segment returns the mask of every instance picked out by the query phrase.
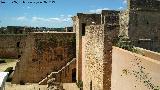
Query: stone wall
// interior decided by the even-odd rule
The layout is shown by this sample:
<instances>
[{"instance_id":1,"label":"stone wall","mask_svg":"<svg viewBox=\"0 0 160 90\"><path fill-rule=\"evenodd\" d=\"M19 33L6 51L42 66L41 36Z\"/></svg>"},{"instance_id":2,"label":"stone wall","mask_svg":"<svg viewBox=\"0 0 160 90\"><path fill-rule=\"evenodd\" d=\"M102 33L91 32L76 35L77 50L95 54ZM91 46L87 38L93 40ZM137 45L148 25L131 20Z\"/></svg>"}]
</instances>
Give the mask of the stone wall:
<instances>
[{"instance_id":1,"label":"stone wall","mask_svg":"<svg viewBox=\"0 0 160 90\"><path fill-rule=\"evenodd\" d=\"M76 81L76 58L75 58L69 62L64 66L62 68L55 72L51 72L49 75L39 82L39 85L46 85L49 79L50 80L54 78L56 80L53 82L62 83L75 83Z\"/></svg>"},{"instance_id":2,"label":"stone wall","mask_svg":"<svg viewBox=\"0 0 160 90\"><path fill-rule=\"evenodd\" d=\"M94 90L105 89L110 89L111 84L111 58L112 40L115 37L117 37L119 30L119 11L108 10L104 10L103 12L102 10L102 14L78 14L72 18L74 22L73 25L73 29L75 29L76 33L76 40L77 44L76 49L77 57L77 81L81 81L81 79L84 83L84 89L87 90L92 89L93 87ZM96 58L100 56L103 56L99 58ZM107 72L103 70L108 70L108 72ZM103 48L101 47L102 45L103 47Z\"/></svg>"},{"instance_id":3,"label":"stone wall","mask_svg":"<svg viewBox=\"0 0 160 90\"><path fill-rule=\"evenodd\" d=\"M160 72L159 67L160 69L160 61L155 59L153 59L149 57L140 55L140 54L133 53L123 49L117 47L113 47L112 54L112 80L111 78L112 84L110 85L112 85L111 89L114 90L159 90L160 88L160 78L159 76ZM152 54L154 53L152 52L151 52ZM149 53L148 50L147 52Z\"/></svg>"},{"instance_id":4,"label":"stone wall","mask_svg":"<svg viewBox=\"0 0 160 90\"><path fill-rule=\"evenodd\" d=\"M99 24L101 23L101 15L99 14L86 14L78 13L76 17L75 15L72 19L73 19L73 31L76 31L76 51L77 67L77 80L82 80L82 36L86 35L85 34L85 26Z\"/></svg>"},{"instance_id":5,"label":"stone wall","mask_svg":"<svg viewBox=\"0 0 160 90\"><path fill-rule=\"evenodd\" d=\"M128 32L129 18L129 11L127 10L123 11L122 10L119 14L119 20L120 18L119 22L120 26L119 35L117 36L121 36L128 37Z\"/></svg>"},{"instance_id":6,"label":"stone wall","mask_svg":"<svg viewBox=\"0 0 160 90\"><path fill-rule=\"evenodd\" d=\"M64 90L80 90L75 83L63 83L63 86Z\"/></svg>"},{"instance_id":7,"label":"stone wall","mask_svg":"<svg viewBox=\"0 0 160 90\"><path fill-rule=\"evenodd\" d=\"M76 81L76 60L75 60L72 62L67 64L66 66L62 67L62 68L58 73L57 75L56 73L56 80L57 82L66 83L75 83Z\"/></svg>"},{"instance_id":8,"label":"stone wall","mask_svg":"<svg viewBox=\"0 0 160 90\"><path fill-rule=\"evenodd\" d=\"M128 0L128 8L131 10L141 10L154 11L159 11L160 7L160 1L158 0Z\"/></svg>"},{"instance_id":9,"label":"stone wall","mask_svg":"<svg viewBox=\"0 0 160 90\"><path fill-rule=\"evenodd\" d=\"M124 31L125 29L126 35L130 38L134 45L140 47L154 51L160 51L159 46L160 38L159 40L160 32L160 23L159 25L160 19L159 20L160 14L160 1L156 0L128 0L128 9L120 14L120 24L121 28L120 31ZM125 19L124 22L121 20ZM126 20L125 18L126 16Z\"/></svg>"},{"instance_id":10,"label":"stone wall","mask_svg":"<svg viewBox=\"0 0 160 90\"><path fill-rule=\"evenodd\" d=\"M25 46L26 42L25 44L25 40L27 36L28 35L22 34L1 34L0 37L0 58L16 58L16 59L20 58L20 57L23 52L22 51Z\"/></svg>"},{"instance_id":11,"label":"stone wall","mask_svg":"<svg viewBox=\"0 0 160 90\"><path fill-rule=\"evenodd\" d=\"M160 18L160 14L159 12L149 11L130 11L129 16L130 14L129 19L129 24L128 35L130 39L134 42L134 45L140 47L154 51L160 51L159 48L160 48L159 43L160 45L160 23L159 23L160 21L159 16Z\"/></svg>"},{"instance_id":12,"label":"stone wall","mask_svg":"<svg viewBox=\"0 0 160 90\"><path fill-rule=\"evenodd\" d=\"M104 55L103 49L104 51L104 28L102 24L102 26L100 25L90 25L92 26L87 26L86 29L86 34L85 38L86 42L85 49L84 54L85 52L85 59L84 57L85 63L83 63L86 70L84 71L86 72L83 72L85 76L82 77L84 77L83 84L83 89L86 90L103 90L103 74L104 76L103 67L104 69L103 65Z\"/></svg>"},{"instance_id":13,"label":"stone wall","mask_svg":"<svg viewBox=\"0 0 160 90\"><path fill-rule=\"evenodd\" d=\"M152 59L159 60L160 62L160 53L155 52L148 50L142 48L136 47L138 53L146 57L148 57Z\"/></svg>"},{"instance_id":14,"label":"stone wall","mask_svg":"<svg viewBox=\"0 0 160 90\"><path fill-rule=\"evenodd\" d=\"M75 49L76 45L75 38L75 33L60 33L56 32L58 33L32 33L27 37L26 42L26 47L25 47L23 52L24 52L18 63L17 63L15 72L13 76L13 80L12 83L20 83L20 81L33 83L37 83L46 77L52 72L57 71L67 64L67 62L71 61L74 57L75 59Z\"/></svg>"},{"instance_id":15,"label":"stone wall","mask_svg":"<svg viewBox=\"0 0 160 90\"><path fill-rule=\"evenodd\" d=\"M120 11L110 10L102 10L101 17L101 24L105 24L110 25L119 24L119 15Z\"/></svg>"}]
</instances>

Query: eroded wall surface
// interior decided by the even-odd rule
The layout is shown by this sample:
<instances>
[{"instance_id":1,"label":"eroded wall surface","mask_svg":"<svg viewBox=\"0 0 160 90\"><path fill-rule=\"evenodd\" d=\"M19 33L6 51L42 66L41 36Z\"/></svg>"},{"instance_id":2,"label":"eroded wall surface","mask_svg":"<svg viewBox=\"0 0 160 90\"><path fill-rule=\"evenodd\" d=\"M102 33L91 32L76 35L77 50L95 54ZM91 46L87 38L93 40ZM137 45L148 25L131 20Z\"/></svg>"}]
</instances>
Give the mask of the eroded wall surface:
<instances>
[{"instance_id":1,"label":"eroded wall surface","mask_svg":"<svg viewBox=\"0 0 160 90\"><path fill-rule=\"evenodd\" d=\"M159 76L160 72L159 70L160 66L160 62L157 60L152 59L148 57L145 57L141 55L134 53L128 51L117 47L113 47L112 54L112 76L111 81L112 81L111 85L111 89L114 90L159 90L160 88L160 78Z\"/></svg>"},{"instance_id":2,"label":"eroded wall surface","mask_svg":"<svg viewBox=\"0 0 160 90\"><path fill-rule=\"evenodd\" d=\"M77 81L83 80L82 79L82 36L84 36L85 32L85 26L99 24L101 23L101 18L100 14L88 14L78 13L76 17L75 15L72 19L73 19L73 30L76 31L76 57L77 61L76 59L77 63Z\"/></svg>"},{"instance_id":3,"label":"eroded wall surface","mask_svg":"<svg viewBox=\"0 0 160 90\"><path fill-rule=\"evenodd\" d=\"M23 48L25 47L25 40L27 36L27 35L22 34L16 35L18 34L1 34L0 37L0 58L16 58L17 59L21 56Z\"/></svg>"},{"instance_id":4,"label":"eroded wall surface","mask_svg":"<svg viewBox=\"0 0 160 90\"><path fill-rule=\"evenodd\" d=\"M84 54L85 52L85 63L83 63L84 66L86 70L85 71L85 72L83 71L81 72L86 74L82 74L84 78L83 79L83 89L86 90L103 90L103 77L104 79L103 74L104 74L103 70L104 66L103 68L104 51L103 53L104 47L104 29L103 25L90 25L92 26L87 26L86 29L86 33L85 37L86 42L85 49Z\"/></svg>"},{"instance_id":5,"label":"eroded wall surface","mask_svg":"<svg viewBox=\"0 0 160 90\"><path fill-rule=\"evenodd\" d=\"M37 83L46 77L52 72L57 71L67 64L67 62L71 61L74 57L75 59L75 49L76 45L75 38L75 33L69 33L65 32L67 33L31 33L30 36L27 37L26 42L26 47L24 48L24 52L19 62L17 63L15 72L13 76L13 80L12 83L17 83L24 82Z\"/></svg>"},{"instance_id":6,"label":"eroded wall surface","mask_svg":"<svg viewBox=\"0 0 160 90\"><path fill-rule=\"evenodd\" d=\"M134 45L140 47L154 51L160 51L159 48L160 48L159 43L160 45L160 22L159 16L160 18L160 1L156 0L129 0L129 6L128 4L129 14L129 18L128 31L128 35L130 39L134 42Z\"/></svg>"}]
</instances>

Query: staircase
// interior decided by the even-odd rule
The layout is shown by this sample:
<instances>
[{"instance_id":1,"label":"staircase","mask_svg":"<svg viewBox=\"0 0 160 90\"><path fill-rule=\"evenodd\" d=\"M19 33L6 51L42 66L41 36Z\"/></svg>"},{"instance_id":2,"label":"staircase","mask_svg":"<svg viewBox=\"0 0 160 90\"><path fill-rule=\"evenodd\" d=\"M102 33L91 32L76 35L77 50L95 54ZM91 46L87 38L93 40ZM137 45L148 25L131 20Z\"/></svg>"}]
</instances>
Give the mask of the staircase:
<instances>
[{"instance_id":1,"label":"staircase","mask_svg":"<svg viewBox=\"0 0 160 90\"><path fill-rule=\"evenodd\" d=\"M47 84L47 81L52 78L56 78L54 77L53 76L59 73L67 67L73 62L76 61L76 58L72 58L74 59L72 60L66 64L66 65L56 72L51 72L49 75L39 82L39 85L43 85Z\"/></svg>"}]
</instances>

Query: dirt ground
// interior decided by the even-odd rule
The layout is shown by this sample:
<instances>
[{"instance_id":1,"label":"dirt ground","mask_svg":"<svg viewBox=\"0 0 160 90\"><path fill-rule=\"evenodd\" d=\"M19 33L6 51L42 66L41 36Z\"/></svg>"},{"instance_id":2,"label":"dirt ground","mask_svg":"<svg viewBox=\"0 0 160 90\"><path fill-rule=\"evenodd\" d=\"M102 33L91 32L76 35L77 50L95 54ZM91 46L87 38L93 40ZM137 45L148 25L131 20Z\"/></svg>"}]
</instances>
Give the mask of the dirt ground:
<instances>
[{"instance_id":1,"label":"dirt ground","mask_svg":"<svg viewBox=\"0 0 160 90\"><path fill-rule=\"evenodd\" d=\"M16 84L12 84L8 82L6 82L5 86L5 90L48 90L47 87L47 85L43 85L33 84L22 85Z\"/></svg>"}]
</instances>

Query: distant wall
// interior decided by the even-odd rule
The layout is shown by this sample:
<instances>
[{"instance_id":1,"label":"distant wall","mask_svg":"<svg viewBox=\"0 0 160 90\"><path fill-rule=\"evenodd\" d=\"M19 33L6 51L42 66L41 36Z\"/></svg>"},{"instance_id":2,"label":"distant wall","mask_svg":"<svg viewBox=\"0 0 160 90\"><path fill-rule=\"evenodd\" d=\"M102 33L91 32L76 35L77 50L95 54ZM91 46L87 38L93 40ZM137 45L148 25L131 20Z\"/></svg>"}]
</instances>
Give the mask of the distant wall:
<instances>
[{"instance_id":1,"label":"distant wall","mask_svg":"<svg viewBox=\"0 0 160 90\"><path fill-rule=\"evenodd\" d=\"M0 58L14 58L18 59L21 55L23 52L22 51L25 46L26 42L25 44L25 40L27 36L28 35L22 34L1 34L0 37Z\"/></svg>"},{"instance_id":2,"label":"distant wall","mask_svg":"<svg viewBox=\"0 0 160 90\"><path fill-rule=\"evenodd\" d=\"M19 62L17 63L15 72L13 76L13 80L12 83L20 83L20 81L33 83L37 83L46 77L52 72L56 72L57 71L67 64L67 62L71 61L74 57L75 59L75 52L76 45L75 38L75 33L60 33L56 32L58 33L32 33L27 37L26 41L26 45L23 52L24 52L21 57Z\"/></svg>"},{"instance_id":3,"label":"distant wall","mask_svg":"<svg viewBox=\"0 0 160 90\"><path fill-rule=\"evenodd\" d=\"M113 47L112 54L112 72L111 85L111 89L114 90L159 90L160 88L160 78L159 76L160 72L159 67L160 69L160 61L152 59L148 57L144 57L144 56L127 51L117 47Z\"/></svg>"}]
</instances>

